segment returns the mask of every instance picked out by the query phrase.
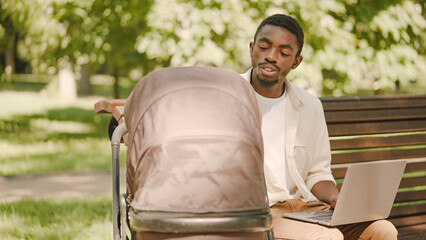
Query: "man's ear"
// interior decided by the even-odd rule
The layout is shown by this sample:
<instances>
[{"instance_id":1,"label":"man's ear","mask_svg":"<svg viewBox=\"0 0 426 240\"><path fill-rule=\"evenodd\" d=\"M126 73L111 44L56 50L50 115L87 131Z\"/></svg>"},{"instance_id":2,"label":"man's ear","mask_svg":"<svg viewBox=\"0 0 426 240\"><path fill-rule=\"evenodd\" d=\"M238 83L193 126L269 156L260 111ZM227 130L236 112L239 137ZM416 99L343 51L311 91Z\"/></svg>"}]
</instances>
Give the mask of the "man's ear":
<instances>
[{"instance_id":1,"label":"man's ear","mask_svg":"<svg viewBox=\"0 0 426 240\"><path fill-rule=\"evenodd\" d=\"M299 55L299 56L296 57L291 68L293 69L297 68L302 61L303 59L303 57Z\"/></svg>"},{"instance_id":2,"label":"man's ear","mask_svg":"<svg viewBox=\"0 0 426 240\"><path fill-rule=\"evenodd\" d=\"M254 43L252 40L249 45L250 51L250 56L253 57L253 51Z\"/></svg>"}]
</instances>

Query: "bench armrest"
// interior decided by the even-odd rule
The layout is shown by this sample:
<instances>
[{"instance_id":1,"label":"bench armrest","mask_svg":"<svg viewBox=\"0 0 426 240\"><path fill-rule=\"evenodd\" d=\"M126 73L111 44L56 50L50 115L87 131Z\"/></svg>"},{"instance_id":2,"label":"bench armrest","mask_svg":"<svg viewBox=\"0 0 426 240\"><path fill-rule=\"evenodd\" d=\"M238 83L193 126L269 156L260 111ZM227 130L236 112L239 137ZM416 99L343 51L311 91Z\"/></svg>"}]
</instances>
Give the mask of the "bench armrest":
<instances>
[{"instance_id":1,"label":"bench armrest","mask_svg":"<svg viewBox=\"0 0 426 240\"><path fill-rule=\"evenodd\" d=\"M106 100L101 100L95 103L95 112L98 113L113 113L114 109L118 106L124 106L126 99L104 99Z\"/></svg>"},{"instance_id":2,"label":"bench armrest","mask_svg":"<svg viewBox=\"0 0 426 240\"><path fill-rule=\"evenodd\" d=\"M126 99L104 99L106 100L101 100L95 103L94 107L95 109L95 113L110 113L116 121L115 123L118 124L124 122L124 106ZM125 144L126 146L127 144L127 140L128 134L123 135L123 140ZM115 121L111 122L110 120L110 124L109 128L115 128L115 126L111 126L111 124Z\"/></svg>"}]
</instances>

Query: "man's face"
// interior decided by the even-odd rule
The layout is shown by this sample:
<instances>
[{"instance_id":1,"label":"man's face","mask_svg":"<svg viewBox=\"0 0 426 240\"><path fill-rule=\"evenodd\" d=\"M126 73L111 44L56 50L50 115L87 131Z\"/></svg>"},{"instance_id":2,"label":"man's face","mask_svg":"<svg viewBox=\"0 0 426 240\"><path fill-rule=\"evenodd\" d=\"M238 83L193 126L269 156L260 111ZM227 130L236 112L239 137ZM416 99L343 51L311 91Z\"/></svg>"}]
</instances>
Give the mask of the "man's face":
<instances>
[{"instance_id":1,"label":"man's face","mask_svg":"<svg viewBox=\"0 0 426 240\"><path fill-rule=\"evenodd\" d=\"M296 68L299 65L303 58L300 56L295 57L299 49L296 36L286 29L284 28L272 25L265 25L258 33L254 42L250 42L250 52L252 60L253 74L253 81L258 81L260 86L265 87L282 86L289 71Z\"/></svg>"}]
</instances>

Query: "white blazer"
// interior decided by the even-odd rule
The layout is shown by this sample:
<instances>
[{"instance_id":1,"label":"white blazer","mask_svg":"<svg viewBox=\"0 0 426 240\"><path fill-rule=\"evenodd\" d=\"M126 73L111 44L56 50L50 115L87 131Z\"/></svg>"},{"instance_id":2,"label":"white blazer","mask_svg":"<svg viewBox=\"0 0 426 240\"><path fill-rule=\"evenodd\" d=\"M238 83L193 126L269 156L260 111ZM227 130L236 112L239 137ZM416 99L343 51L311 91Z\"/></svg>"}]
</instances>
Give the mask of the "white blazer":
<instances>
[{"instance_id":1,"label":"white blazer","mask_svg":"<svg viewBox=\"0 0 426 240\"><path fill-rule=\"evenodd\" d=\"M290 174L298 189L296 193L297 197L304 201L314 201L318 199L310 192L312 188L317 182L326 180L335 182L331 172L331 156L329 138L322 105L319 99L306 91L294 85L286 79L285 81L287 96L286 100L285 133L285 150L287 166ZM250 81L250 77L251 69L242 75L246 80ZM265 175L269 173L265 171Z\"/></svg>"}]
</instances>

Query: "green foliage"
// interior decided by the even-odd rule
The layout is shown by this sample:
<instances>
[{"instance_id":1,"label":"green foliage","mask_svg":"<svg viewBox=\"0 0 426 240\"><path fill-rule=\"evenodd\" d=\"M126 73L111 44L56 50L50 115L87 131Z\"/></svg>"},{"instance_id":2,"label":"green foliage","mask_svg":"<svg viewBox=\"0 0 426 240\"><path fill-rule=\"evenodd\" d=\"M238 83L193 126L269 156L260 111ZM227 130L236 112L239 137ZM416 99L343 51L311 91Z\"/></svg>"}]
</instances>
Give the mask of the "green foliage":
<instances>
[{"instance_id":1,"label":"green foliage","mask_svg":"<svg viewBox=\"0 0 426 240\"><path fill-rule=\"evenodd\" d=\"M413 1L372 1L364 0L345 5L344 15L333 12L331 14L344 30L351 34L345 41L341 41L342 45L328 52L321 60L334 59L333 63L325 69L343 77L328 77L324 75L323 87L335 95L354 94L360 89L372 89L378 93L384 89L391 88L398 92L399 88L394 83L398 83L400 87L406 89L413 83L419 87L424 80L425 68L426 61L424 57L424 33L426 22L423 16L425 7L419 2ZM330 48L334 48L335 44L329 44ZM344 55L333 54L340 51ZM343 87L336 87L336 83Z\"/></svg>"},{"instance_id":2,"label":"green foliage","mask_svg":"<svg viewBox=\"0 0 426 240\"><path fill-rule=\"evenodd\" d=\"M65 35L62 39L61 47L62 55L71 56L73 61L79 65L87 64L92 65L100 65L105 64L108 72L112 74L116 71L121 71L122 74L126 73L133 67L141 62L142 56L136 52L134 46L139 29L143 29L145 24L144 16L149 9L149 1L114 1L93 0L89 1L60 1L51 3L54 10L52 17L58 20L64 27L66 31Z\"/></svg>"},{"instance_id":3,"label":"green foliage","mask_svg":"<svg viewBox=\"0 0 426 240\"><path fill-rule=\"evenodd\" d=\"M148 58L154 60L160 64L173 66L192 65L210 65L231 68L237 70L243 70L243 66L247 66L250 62L248 53L249 41L251 39L256 27L256 23L252 18L258 15L258 11L246 11L248 6L246 2L237 0L223 1L179 1L167 0L165 1L156 1L147 17L148 30L147 33L139 35L136 47L139 53L145 53Z\"/></svg>"},{"instance_id":4,"label":"green foliage","mask_svg":"<svg viewBox=\"0 0 426 240\"><path fill-rule=\"evenodd\" d=\"M276 13L287 13L298 19L304 29L306 42L303 52L304 62L288 77L299 85L318 95L353 95L363 93L374 94L387 93L424 92L426 79L425 38L426 21L423 0L324 0L320 1L302 0L204 0L200 1L190 0L87 0L63 0L59 1L47 0L26 1L20 0L2 0L0 23L0 39L7 39L11 32L19 32L19 55L31 62L34 70L51 73L56 72L56 61L66 55L77 65L87 64L115 76L126 76L135 69L145 74L159 67L190 65L209 65L228 68L241 73L250 67L249 45L258 24L266 16Z\"/></svg>"},{"instance_id":5,"label":"green foliage","mask_svg":"<svg viewBox=\"0 0 426 240\"><path fill-rule=\"evenodd\" d=\"M422 14L424 7L419 1L340 1L336 0L318 1L303 0L283 1L174 1L157 1L148 15L149 32L138 37L137 50L158 62L160 66L169 65L174 66L187 65L211 65L230 68L238 72L246 70L251 65L248 53L248 44L252 37L258 24L265 16L277 13L286 13L295 17L301 24L306 34L306 42L303 52L304 62L289 76L299 85L319 95L351 95L358 94L364 89L370 89L369 94L385 91L395 93L399 90L409 91L410 85L426 87L420 83L425 81L424 34L426 22ZM396 81L400 86L396 90Z\"/></svg>"}]
</instances>

